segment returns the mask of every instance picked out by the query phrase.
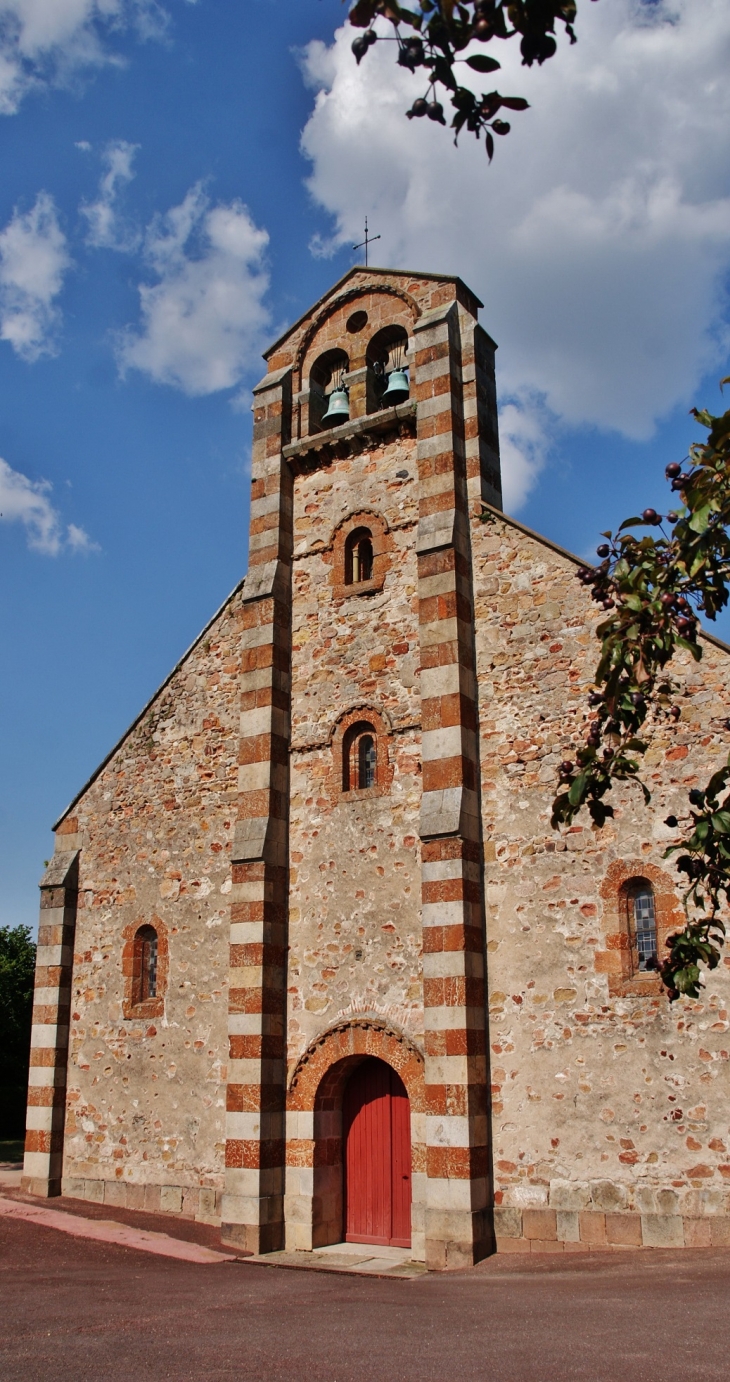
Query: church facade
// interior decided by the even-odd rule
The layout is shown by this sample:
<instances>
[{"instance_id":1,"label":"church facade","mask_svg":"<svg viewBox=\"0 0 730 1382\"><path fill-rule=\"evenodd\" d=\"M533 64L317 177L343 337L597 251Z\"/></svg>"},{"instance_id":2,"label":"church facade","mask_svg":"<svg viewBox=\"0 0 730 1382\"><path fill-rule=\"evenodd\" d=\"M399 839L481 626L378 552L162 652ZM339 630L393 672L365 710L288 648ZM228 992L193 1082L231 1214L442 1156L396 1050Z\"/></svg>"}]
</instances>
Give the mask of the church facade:
<instances>
[{"instance_id":1,"label":"church facade","mask_svg":"<svg viewBox=\"0 0 730 1382\"><path fill-rule=\"evenodd\" d=\"M708 637L700 665L679 662L681 720L656 734L646 765L653 804L619 790L616 817L600 833L581 820L560 836L549 825L558 765L585 735L586 699L596 661L595 614L570 555L501 513L493 342L478 323L480 302L455 277L354 268L272 347L255 397L248 573L56 825L56 852L42 880L24 1188L221 1223L222 1240L256 1253L350 1241L402 1244L434 1270L473 1263L491 1251L730 1244L729 960L708 978L701 1000L668 1003L650 960L683 917L663 820L721 759L730 706L728 649Z\"/></svg>"}]
</instances>

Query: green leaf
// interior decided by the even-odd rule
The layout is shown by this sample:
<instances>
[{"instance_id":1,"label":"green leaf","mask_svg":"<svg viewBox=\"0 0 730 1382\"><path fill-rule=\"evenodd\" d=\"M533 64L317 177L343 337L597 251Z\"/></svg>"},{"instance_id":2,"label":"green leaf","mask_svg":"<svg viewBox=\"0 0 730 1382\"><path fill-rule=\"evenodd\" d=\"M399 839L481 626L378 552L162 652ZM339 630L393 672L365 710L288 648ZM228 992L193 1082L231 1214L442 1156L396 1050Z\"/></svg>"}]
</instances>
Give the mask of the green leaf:
<instances>
[{"instance_id":1,"label":"green leaf","mask_svg":"<svg viewBox=\"0 0 730 1382\"><path fill-rule=\"evenodd\" d=\"M480 54L476 54L465 59L466 64L475 71L483 73L488 73L498 69L502 66L496 59Z\"/></svg>"},{"instance_id":2,"label":"green leaf","mask_svg":"<svg viewBox=\"0 0 730 1382\"><path fill-rule=\"evenodd\" d=\"M588 778L588 773L580 773L574 780L568 793L568 799L571 806L577 806L582 802L585 791Z\"/></svg>"},{"instance_id":3,"label":"green leaf","mask_svg":"<svg viewBox=\"0 0 730 1382\"><path fill-rule=\"evenodd\" d=\"M714 830L720 833L730 833L730 811L722 810L712 815L711 819Z\"/></svg>"},{"instance_id":4,"label":"green leaf","mask_svg":"<svg viewBox=\"0 0 730 1382\"><path fill-rule=\"evenodd\" d=\"M715 510L713 503L707 503L694 513L689 522L689 526L692 531L701 534L707 530L710 516Z\"/></svg>"}]
</instances>

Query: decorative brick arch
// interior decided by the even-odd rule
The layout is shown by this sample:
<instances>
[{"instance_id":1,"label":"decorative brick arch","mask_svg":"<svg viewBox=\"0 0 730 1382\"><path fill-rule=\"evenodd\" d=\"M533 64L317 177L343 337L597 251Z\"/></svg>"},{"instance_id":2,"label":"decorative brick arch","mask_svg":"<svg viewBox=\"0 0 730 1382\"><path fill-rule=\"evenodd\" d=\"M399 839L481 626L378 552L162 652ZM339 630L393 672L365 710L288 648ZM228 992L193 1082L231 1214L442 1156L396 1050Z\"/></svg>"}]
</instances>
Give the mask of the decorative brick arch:
<instances>
[{"instance_id":1,"label":"decorative brick arch","mask_svg":"<svg viewBox=\"0 0 730 1382\"><path fill-rule=\"evenodd\" d=\"M144 1019L163 1016L168 979L169 962L168 932L166 926L156 914L150 918L140 917L125 928L123 932L124 944L122 954L122 970L124 981L123 1018L127 1020ZM140 928L146 925L153 927L157 934L157 991L155 997L137 1003L133 1002L134 976L135 938Z\"/></svg>"},{"instance_id":2,"label":"decorative brick arch","mask_svg":"<svg viewBox=\"0 0 730 1382\"><path fill-rule=\"evenodd\" d=\"M399 1074L407 1090L413 1112L425 1111L424 1056L417 1045L402 1029L378 1017L364 1016L339 1022L322 1033L299 1058L289 1083L287 1107L293 1110L311 1110L340 1096L351 1070L366 1057L373 1056L383 1060Z\"/></svg>"},{"instance_id":3,"label":"decorative brick arch","mask_svg":"<svg viewBox=\"0 0 730 1382\"><path fill-rule=\"evenodd\" d=\"M414 322L422 315L422 311L414 297L405 290L392 284L373 282L369 284L360 284L339 295L324 306L307 328L300 341L293 364L293 369L301 373L309 350L314 339L330 317L343 307L353 305L359 299L382 295L400 299L408 308Z\"/></svg>"},{"instance_id":4,"label":"decorative brick arch","mask_svg":"<svg viewBox=\"0 0 730 1382\"><path fill-rule=\"evenodd\" d=\"M600 889L600 895L603 900L603 926L605 950L596 952L596 969L608 975L609 993L614 996L660 997L663 990L658 973L634 972L628 910L628 886L634 879L645 879L651 884L654 896L658 956L663 955L667 936L672 932L683 928L685 919L674 881L669 874L644 858L615 861L609 868Z\"/></svg>"},{"instance_id":5,"label":"decorative brick arch","mask_svg":"<svg viewBox=\"0 0 730 1382\"><path fill-rule=\"evenodd\" d=\"M291 1077L287 1098L287 1219L294 1221L286 1243L309 1249L340 1241L343 1233L344 1200L342 1103L345 1086L354 1069L368 1057L376 1057L391 1066L401 1078L408 1093L411 1110L413 1201L417 1213L423 1213L418 1189L425 1176L426 1159L424 1119L425 1103L424 1056L414 1042L398 1027L382 1018L364 1016L336 1023L317 1038L300 1057Z\"/></svg>"},{"instance_id":6,"label":"decorative brick arch","mask_svg":"<svg viewBox=\"0 0 730 1382\"><path fill-rule=\"evenodd\" d=\"M333 599L339 600L377 593L382 589L391 563L392 538L387 524L381 515L371 510L362 510L349 514L339 523L332 536L328 552L322 556L332 564L330 578ZM364 528L370 532L373 550L373 569L371 579L354 584L346 584L346 556L347 540L351 533Z\"/></svg>"},{"instance_id":7,"label":"decorative brick arch","mask_svg":"<svg viewBox=\"0 0 730 1382\"><path fill-rule=\"evenodd\" d=\"M384 714L368 704L360 703L343 713L335 723L330 740L332 751L331 765L328 777L328 786L331 799L336 803L370 798L387 794L390 789L394 773L394 767L390 760L389 741L391 726ZM363 789L354 787L347 791L343 790L343 754L346 750L347 732L354 725L361 721L369 722L375 729L377 762L376 785Z\"/></svg>"}]
</instances>

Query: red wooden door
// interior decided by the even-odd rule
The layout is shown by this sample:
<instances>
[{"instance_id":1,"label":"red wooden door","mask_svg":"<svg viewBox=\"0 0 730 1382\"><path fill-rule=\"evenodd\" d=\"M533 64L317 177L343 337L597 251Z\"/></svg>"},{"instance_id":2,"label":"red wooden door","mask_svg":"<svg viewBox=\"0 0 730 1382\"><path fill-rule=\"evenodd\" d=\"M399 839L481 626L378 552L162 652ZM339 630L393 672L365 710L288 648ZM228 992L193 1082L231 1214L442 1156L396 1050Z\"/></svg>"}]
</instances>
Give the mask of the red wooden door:
<instances>
[{"instance_id":1,"label":"red wooden door","mask_svg":"<svg viewBox=\"0 0 730 1382\"><path fill-rule=\"evenodd\" d=\"M411 1243L411 1152L409 1100L405 1087L396 1072L380 1060L369 1058L356 1069L346 1086L343 1104L343 1129L345 1144L345 1240L349 1241L410 1247Z\"/></svg>"}]
</instances>

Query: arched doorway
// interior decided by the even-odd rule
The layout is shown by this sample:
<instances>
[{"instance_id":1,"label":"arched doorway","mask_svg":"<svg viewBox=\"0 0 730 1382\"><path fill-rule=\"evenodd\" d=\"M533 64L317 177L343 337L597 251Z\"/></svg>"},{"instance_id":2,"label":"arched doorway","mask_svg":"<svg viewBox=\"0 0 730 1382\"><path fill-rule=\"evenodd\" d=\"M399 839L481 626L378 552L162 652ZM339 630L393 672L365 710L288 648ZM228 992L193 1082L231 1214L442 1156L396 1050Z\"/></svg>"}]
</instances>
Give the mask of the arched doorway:
<instances>
[{"instance_id":1,"label":"arched doorway","mask_svg":"<svg viewBox=\"0 0 730 1382\"><path fill-rule=\"evenodd\" d=\"M343 1130L345 1145L345 1241L411 1247L411 1152L410 1109L407 1091L398 1074L384 1061L370 1057L357 1066L345 1087L343 1102Z\"/></svg>"}]
</instances>

